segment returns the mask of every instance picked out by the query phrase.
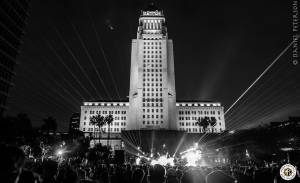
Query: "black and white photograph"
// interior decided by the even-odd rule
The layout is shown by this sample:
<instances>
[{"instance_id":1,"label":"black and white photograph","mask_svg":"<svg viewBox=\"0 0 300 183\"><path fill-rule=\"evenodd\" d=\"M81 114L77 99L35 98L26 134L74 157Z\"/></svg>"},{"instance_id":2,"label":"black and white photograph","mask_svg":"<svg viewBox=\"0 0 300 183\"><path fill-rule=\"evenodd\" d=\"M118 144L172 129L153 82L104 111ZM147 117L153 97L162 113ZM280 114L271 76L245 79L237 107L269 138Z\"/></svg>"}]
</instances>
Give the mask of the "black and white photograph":
<instances>
[{"instance_id":1,"label":"black and white photograph","mask_svg":"<svg viewBox=\"0 0 300 183\"><path fill-rule=\"evenodd\" d=\"M0 0L0 182L7 183L296 183L300 183L300 78L299 47L299 0L239 0L228 1L172 0Z\"/></svg>"}]
</instances>

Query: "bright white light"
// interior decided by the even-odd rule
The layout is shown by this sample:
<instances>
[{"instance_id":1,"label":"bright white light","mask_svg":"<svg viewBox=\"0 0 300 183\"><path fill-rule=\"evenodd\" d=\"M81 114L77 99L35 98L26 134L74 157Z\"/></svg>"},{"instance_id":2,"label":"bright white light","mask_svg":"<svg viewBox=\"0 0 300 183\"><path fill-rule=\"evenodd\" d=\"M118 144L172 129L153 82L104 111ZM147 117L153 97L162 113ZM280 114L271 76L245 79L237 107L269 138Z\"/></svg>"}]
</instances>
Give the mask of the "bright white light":
<instances>
[{"instance_id":1,"label":"bright white light","mask_svg":"<svg viewBox=\"0 0 300 183\"><path fill-rule=\"evenodd\" d=\"M172 157L168 158L164 155L165 156L160 156L159 159L155 160L153 159L150 164L152 165L159 164L163 166L170 164L168 165L173 166L174 166L174 158Z\"/></svg>"},{"instance_id":2,"label":"bright white light","mask_svg":"<svg viewBox=\"0 0 300 183\"><path fill-rule=\"evenodd\" d=\"M228 132L231 134L234 134L235 132L236 131L232 130Z\"/></svg>"},{"instance_id":3,"label":"bright white light","mask_svg":"<svg viewBox=\"0 0 300 183\"><path fill-rule=\"evenodd\" d=\"M159 164L158 161L153 159L150 164L150 165L154 166L152 165Z\"/></svg>"},{"instance_id":4,"label":"bright white light","mask_svg":"<svg viewBox=\"0 0 300 183\"><path fill-rule=\"evenodd\" d=\"M196 143L198 142L194 143L194 147L197 148L198 147L198 143Z\"/></svg>"},{"instance_id":5,"label":"bright white light","mask_svg":"<svg viewBox=\"0 0 300 183\"><path fill-rule=\"evenodd\" d=\"M295 149L291 148L285 147L287 148L281 148L282 151L291 151Z\"/></svg>"},{"instance_id":6,"label":"bright white light","mask_svg":"<svg viewBox=\"0 0 300 183\"><path fill-rule=\"evenodd\" d=\"M140 160L141 160L139 156L137 159L136 157L136 165L140 165Z\"/></svg>"},{"instance_id":7,"label":"bright white light","mask_svg":"<svg viewBox=\"0 0 300 183\"><path fill-rule=\"evenodd\" d=\"M57 153L58 156L64 155L62 154L64 153L63 150L58 150Z\"/></svg>"},{"instance_id":8,"label":"bright white light","mask_svg":"<svg viewBox=\"0 0 300 183\"><path fill-rule=\"evenodd\" d=\"M187 165L185 166L196 166L196 162L201 158L201 151L199 150L195 150L197 151L190 151L183 155L182 158L183 158L187 160Z\"/></svg>"},{"instance_id":9,"label":"bright white light","mask_svg":"<svg viewBox=\"0 0 300 183\"><path fill-rule=\"evenodd\" d=\"M245 154L247 158L250 158L250 155L247 149L246 150L246 154Z\"/></svg>"}]
</instances>

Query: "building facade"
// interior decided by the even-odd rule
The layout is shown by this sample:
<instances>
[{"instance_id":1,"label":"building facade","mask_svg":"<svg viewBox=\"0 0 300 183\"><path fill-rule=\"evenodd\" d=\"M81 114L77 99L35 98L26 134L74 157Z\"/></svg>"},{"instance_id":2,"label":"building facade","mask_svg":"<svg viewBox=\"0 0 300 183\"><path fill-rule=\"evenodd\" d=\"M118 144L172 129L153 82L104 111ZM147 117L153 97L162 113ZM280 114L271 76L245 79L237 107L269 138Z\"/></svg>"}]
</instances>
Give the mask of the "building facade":
<instances>
[{"instance_id":1,"label":"building facade","mask_svg":"<svg viewBox=\"0 0 300 183\"><path fill-rule=\"evenodd\" d=\"M176 129L175 103L176 99L175 84L174 62L173 55L173 44L171 39L168 39L168 36L165 18L162 11L151 9L142 11L139 21L139 24L137 32L137 38L132 40L131 67L129 101L129 119L128 130L135 130L143 128L152 129Z\"/></svg>"},{"instance_id":2,"label":"building facade","mask_svg":"<svg viewBox=\"0 0 300 183\"><path fill-rule=\"evenodd\" d=\"M161 130L182 130L191 133L204 133L203 128L196 125L196 120L206 117L217 119L214 127L209 126L207 131L213 133L218 133L225 130L225 121L223 108L219 102L187 101L176 101L175 78L173 48L173 42L168 37L166 22L163 12L154 7L149 7L145 10L141 11L137 33L137 38L132 40L131 51L131 65L130 80L129 101L104 101L86 102L81 106L80 129L86 133L99 132L99 128L91 126L89 120L91 116L100 114L104 116L111 114L114 116L114 121L110 128L106 125L100 130L104 132L121 133L122 130L158 129Z\"/></svg>"},{"instance_id":3,"label":"building facade","mask_svg":"<svg viewBox=\"0 0 300 183\"><path fill-rule=\"evenodd\" d=\"M80 130L86 133L100 132L100 130L105 133L109 132L114 133L121 133L122 130L126 130L128 118L129 105L128 101L99 101L95 102L84 102L84 106L81 106L80 125ZM109 130L108 125L103 126L101 130L98 127L91 125L90 120L91 116L99 115L106 116L111 114L114 118L114 122L110 125L110 129Z\"/></svg>"},{"instance_id":4,"label":"building facade","mask_svg":"<svg viewBox=\"0 0 300 183\"><path fill-rule=\"evenodd\" d=\"M1 0L0 3L0 46L1 44L0 51L0 116L2 116L4 112L7 108L6 103L9 96L8 91L9 93L9 88L13 86L12 79L15 74L14 69L16 64L16 60L19 53L20 46L22 43L21 39L25 32L26 22L27 17L28 19L28 8L29 4L28 0Z\"/></svg>"}]
</instances>

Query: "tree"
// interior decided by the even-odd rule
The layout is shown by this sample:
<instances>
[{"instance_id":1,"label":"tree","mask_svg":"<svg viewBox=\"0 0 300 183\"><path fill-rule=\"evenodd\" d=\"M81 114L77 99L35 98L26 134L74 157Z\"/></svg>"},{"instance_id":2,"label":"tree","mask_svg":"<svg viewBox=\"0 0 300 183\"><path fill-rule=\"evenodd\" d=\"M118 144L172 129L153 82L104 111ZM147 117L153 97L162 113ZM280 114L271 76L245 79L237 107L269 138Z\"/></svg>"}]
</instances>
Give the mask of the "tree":
<instances>
[{"instance_id":1,"label":"tree","mask_svg":"<svg viewBox=\"0 0 300 183\"><path fill-rule=\"evenodd\" d=\"M50 117L43 119L44 123L41 128L41 129L43 132L47 132L47 133L51 132L55 133L55 132L57 129L57 123L55 119L56 118Z\"/></svg>"},{"instance_id":2,"label":"tree","mask_svg":"<svg viewBox=\"0 0 300 183\"><path fill-rule=\"evenodd\" d=\"M99 115L92 116L90 119L90 122L93 126L94 124L94 134L96 134L95 131L95 125L98 126L99 130L99 143L100 141L100 136L101 128L105 125L104 116L103 116L99 114Z\"/></svg>"},{"instance_id":3,"label":"tree","mask_svg":"<svg viewBox=\"0 0 300 183\"><path fill-rule=\"evenodd\" d=\"M217 121L215 117L211 117L209 121L209 123L212 128L212 132L213 132L213 128L217 123Z\"/></svg>"},{"instance_id":4,"label":"tree","mask_svg":"<svg viewBox=\"0 0 300 183\"><path fill-rule=\"evenodd\" d=\"M206 132L206 130L210 123L209 124L209 120L210 122L209 117L205 116L204 118L200 118L200 116L197 120L196 125L198 125L198 126L203 128L204 132Z\"/></svg>"},{"instance_id":5,"label":"tree","mask_svg":"<svg viewBox=\"0 0 300 183\"><path fill-rule=\"evenodd\" d=\"M107 146L109 146L110 131L110 126L112 123L114 119L112 115L111 114L107 116L106 116L104 120L105 124L109 125L108 126L108 135L107 142Z\"/></svg>"}]
</instances>

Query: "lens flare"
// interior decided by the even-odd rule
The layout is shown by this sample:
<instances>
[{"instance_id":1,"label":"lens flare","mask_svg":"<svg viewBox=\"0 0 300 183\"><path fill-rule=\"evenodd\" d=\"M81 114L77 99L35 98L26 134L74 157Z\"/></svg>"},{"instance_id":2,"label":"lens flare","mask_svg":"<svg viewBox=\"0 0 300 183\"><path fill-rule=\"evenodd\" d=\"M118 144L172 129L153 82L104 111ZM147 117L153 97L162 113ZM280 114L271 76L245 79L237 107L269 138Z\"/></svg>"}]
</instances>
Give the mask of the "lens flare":
<instances>
[{"instance_id":1,"label":"lens flare","mask_svg":"<svg viewBox=\"0 0 300 183\"><path fill-rule=\"evenodd\" d=\"M187 166L196 166L196 162L201 159L201 151L199 150L192 150L194 151L189 151L185 154L181 156L183 157L181 158L186 159L187 163L186 167Z\"/></svg>"},{"instance_id":2,"label":"lens flare","mask_svg":"<svg viewBox=\"0 0 300 183\"><path fill-rule=\"evenodd\" d=\"M170 166L174 166L174 159L173 157L169 157L169 158L165 155L161 156L157 159L158 160L153 159L150 164L152 165L159 164L163 166L170 165Z\"/></svg>"}]
</instances>

